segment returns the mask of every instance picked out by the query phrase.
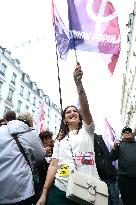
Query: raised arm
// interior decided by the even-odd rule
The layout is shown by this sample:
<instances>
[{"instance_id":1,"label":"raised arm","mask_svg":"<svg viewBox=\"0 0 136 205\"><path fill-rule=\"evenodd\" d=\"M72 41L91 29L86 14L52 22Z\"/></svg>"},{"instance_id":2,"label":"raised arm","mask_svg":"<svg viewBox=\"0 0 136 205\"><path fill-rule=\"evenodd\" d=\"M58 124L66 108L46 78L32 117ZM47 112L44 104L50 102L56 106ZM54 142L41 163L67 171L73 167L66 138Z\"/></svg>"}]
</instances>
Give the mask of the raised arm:
<instances>
[{"instance_id":1,"label":"raised arm","mask_svg":"<svg viewBox=\"0 0 136 205\"><path fill-rule=\"evenodd\" d=\"M82 117L84 121L87 125L90 125L92 121L93 121L92 116L89 109L89 106L86 94L82 83L82 79L83 73L81 69L81 67L79 63L77 63L76 67L73 74L75 83L77 88L78 96L79 94L80 108Z\"/></svg>"}]
</instances>

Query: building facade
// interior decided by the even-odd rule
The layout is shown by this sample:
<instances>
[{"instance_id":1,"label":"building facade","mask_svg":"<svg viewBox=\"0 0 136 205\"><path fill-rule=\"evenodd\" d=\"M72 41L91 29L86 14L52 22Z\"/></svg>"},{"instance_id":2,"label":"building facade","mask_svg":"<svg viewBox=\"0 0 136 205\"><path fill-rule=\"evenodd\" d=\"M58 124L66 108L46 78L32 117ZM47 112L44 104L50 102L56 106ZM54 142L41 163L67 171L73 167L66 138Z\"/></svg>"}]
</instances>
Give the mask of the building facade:
<instances>
[{"instance_id":1,"label":"building facade","mask_svg":"<svg viewBox=\"0 0 136 205\"><path fill-rule=\"evenodd\" d=\"M132 13L130 15L129 13L129 18L127 26L128 35L127 33L127 52L126 69L124 74L123 75L122 94L121 104L121 108L122 124L125 126L130 126L133 130L133 132L136 128L136 1L134 4L134 9Z\"/></svg>"},{"instance_id":2,"label":"building facade","mask_svg":"<svg viewBox=\"0 0 136 205\"><path fill-rule=\"evenodd\" d=\"M6 112L10 110L14 110L16 113L27 112L31 113L35 118L36 116L40 112L41 106L41 102L43 103L41 112L43 113L45 117L44 124L45 128L50 130L51 131L55 134L57 134L60 126L61 116L61 112L60 108L57 107L57 105L50 101L50 99L48 95L46 95L42 89L38 88L36 82L32 82L28 74L24 73L21 69L20 65L20 61L17 59L12 59L11 56L11 52L4 48L3 49L0 45L0 108L1 106L0 113L0 117L2 117Z\"/></svg>"}]
</instances>

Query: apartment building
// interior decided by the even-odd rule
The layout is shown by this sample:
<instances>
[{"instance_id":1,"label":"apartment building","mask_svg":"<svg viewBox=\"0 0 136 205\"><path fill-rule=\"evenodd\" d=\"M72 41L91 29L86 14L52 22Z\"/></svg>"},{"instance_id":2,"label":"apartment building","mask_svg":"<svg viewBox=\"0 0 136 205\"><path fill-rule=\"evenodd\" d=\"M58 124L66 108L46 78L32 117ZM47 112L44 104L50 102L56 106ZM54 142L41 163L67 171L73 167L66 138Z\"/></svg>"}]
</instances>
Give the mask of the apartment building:
<instances>
[{"instance_id":1,"label":"apartment building","mask_svg":"<svg viewBox=\"0 0 136 205\"><path fill-rule=\"evenodd\" d=\"M28 112L35 116L40 112L41 102L43 103L43 112L45 117L44 124L45 128L51 130L56 135L59 129L61 117L61 112L60 108L56 107L58 106L52 102L51 101L48 95L46 95L42 89L38 88L36 82L33 82L30 78L28 74L23 72L21 69L20 62L18 59L12 59L11 56L11 52L7 50L8 49L0 47L0 117L2 117L4 113L10 110L13 110L18 113L23 112Z\"/></svg>"},{"instance_id":2,"label":"apartment building","mask_svg":"<svg viewBox=\"0 0 136 205\"><path fill-rule=\"evenodd\" d=\"M134 4L134 9L133 11L129 16L128 24L127 25L126 24L128 33L127 36L127 52L126 67L125 71L123 75L122 93L121 106L121 110L122 122L124 126L126 125L132 127L133 131L134 130L136 129L136 1Z\"/></svg>"}]
</instances>

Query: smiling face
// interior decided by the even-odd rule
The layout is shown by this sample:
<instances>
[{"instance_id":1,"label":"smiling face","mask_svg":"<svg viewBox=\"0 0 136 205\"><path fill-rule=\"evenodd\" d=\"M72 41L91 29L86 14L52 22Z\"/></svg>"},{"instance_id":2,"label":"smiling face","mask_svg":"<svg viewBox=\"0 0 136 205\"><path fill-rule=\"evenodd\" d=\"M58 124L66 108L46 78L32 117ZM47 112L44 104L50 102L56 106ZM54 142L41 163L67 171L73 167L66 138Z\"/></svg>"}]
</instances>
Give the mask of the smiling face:
<instances>
[{"instance_id":1,"label":"smiling face","mask_svg":"<svg viewBox=\"0 0 136 205\"><path fill-rule=\"evenodd\" d=\"M67 124L70 130L77 129L78 129L78 127L80 120L79 115L79 111L75 108L77 107L71 106L70 106L66 109L64 117L64 120Z\"/></svg>"}]
</instances>

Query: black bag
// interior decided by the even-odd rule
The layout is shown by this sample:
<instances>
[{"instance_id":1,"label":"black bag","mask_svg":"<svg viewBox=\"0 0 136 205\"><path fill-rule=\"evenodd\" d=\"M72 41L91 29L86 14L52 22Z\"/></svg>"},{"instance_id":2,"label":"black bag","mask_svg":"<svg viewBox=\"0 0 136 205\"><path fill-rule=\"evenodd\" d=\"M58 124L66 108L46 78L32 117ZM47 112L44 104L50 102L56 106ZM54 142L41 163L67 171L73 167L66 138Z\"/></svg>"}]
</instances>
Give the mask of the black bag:
<instances>
[{"instance_id":1,"label":"black bag","mask_svg":"<svg viewBox=\"0 0 136 205\"><path fill-rule=\"evenodd\" d=\"M35 201L40 198L39 197L42 191L44 185L46 174L47 173L48 165L45 159L41 160L42 161L36 162L31 168L31 164L26 153L17 136L17 134L12 134L14 140L15 140L18 147L20 151L23 155L28 164L29 165L32 172L34 184L35 194L34 201Z\"/></svg>"},{"instance_id":2,"label":"black bag","mask_svg":"<svg viewBox=\"0 0 136 205\"><path fill-rule=\"evenodd\" d=\"M99 175L102 180L113 180L113 182L116 178L116 174L114 166L112 165L112 161L110 157L110 153L101 135L94 134L94 143L95 159L96 165L98 172Z\"/></svg>"},{"instance_id":3,"label":"black bag","mask_svg":"<svg viewBox=\"0 0 136 205\"><path fill-rule=\"evenodd\" d=\"M35 163L33 169L33 176L35 184L35 191L37 194L41 194L41 192L43 188L45 181L46 176L49 164L47 163L46 159L44 159L40 161Z\"/></svg>"}]
</instances>

